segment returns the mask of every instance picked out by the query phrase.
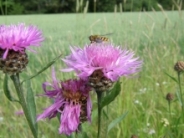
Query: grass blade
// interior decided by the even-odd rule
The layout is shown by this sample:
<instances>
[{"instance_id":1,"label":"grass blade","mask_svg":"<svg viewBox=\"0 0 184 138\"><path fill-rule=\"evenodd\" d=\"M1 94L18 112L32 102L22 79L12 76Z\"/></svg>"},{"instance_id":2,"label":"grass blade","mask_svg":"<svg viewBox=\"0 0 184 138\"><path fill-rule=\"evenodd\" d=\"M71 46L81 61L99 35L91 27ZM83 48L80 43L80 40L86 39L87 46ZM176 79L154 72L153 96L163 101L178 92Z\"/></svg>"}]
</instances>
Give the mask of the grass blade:
<instances>
[{"instance_id":1,"label":"grass blade","mask_svg":"<svg viewBox=\"0 0 184 138\"><path fill-rule=\"evenodd\" d=\"M114 126L115 126L119 123L125 118L128 113L128 111L126 112L119 117L112 121L108 126L107 134Z\"/></svg>"},{"instance_id":2,"label":"grass blade","mask_svg":"<svg viewBox=\"0 0 184 138\"><path fill-rule=\"evenodd\" d=\"M166 72L163 72L174 81L177 83L178 83L178 80L172 76L170 75Z\"/></svg>"},{"instance_id":3,"label":"grass blade","mask_svg":"<svg viewBox=\"0 0 184 138\"><path fill-rule=\"evenodd\" d=\"M30 80L42 73L44 71L57 61L61 56L60 54L59 56L54 59L50 62L44 67L39 71L38 72L27 79L22 81L21 84L26 81L29 80Z\"/></svg>"}]
</instances>

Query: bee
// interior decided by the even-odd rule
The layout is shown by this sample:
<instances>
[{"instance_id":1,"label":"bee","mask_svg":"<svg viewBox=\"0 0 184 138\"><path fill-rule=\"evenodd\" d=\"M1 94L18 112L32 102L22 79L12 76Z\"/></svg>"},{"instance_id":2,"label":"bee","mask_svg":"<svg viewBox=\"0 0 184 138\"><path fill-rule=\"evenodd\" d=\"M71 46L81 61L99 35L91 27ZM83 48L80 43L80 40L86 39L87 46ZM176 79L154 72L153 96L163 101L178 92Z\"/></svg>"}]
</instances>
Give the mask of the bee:
<instances>
[{"instance_id":1,"label":"bee","mask_svg":"<svg viewBox=\"0 0 184 138\"><path fill-rule=\"evenodd\" d=\"M91 43L97 42L96 43L108 42L109 40L110 39L104 36L109 35L113 33L108 33L110 34L100 35L93 35L89 36L89 40L91 41Z\"/></svg>"}]
</instances>

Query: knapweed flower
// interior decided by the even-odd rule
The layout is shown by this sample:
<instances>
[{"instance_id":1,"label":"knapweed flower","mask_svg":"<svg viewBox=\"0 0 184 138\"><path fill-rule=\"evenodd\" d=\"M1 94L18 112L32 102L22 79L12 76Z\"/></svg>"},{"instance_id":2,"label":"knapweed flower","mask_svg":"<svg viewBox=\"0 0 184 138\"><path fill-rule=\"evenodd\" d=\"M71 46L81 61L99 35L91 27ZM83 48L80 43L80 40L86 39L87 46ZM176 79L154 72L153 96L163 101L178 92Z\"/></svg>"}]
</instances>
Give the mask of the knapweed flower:
<instances>
[{"instance_id":1,"label":"knapweed flower","mask_svg":"<svg viewBox=\"0 0 184 138\"><path fill-rule=\"evenodd\" d=\"M42 33L37 27L32 25L28 26L22 23L15 25L1 25L0 28L0 71L1 69L4 73L8 73L12 74L21 72L25 68L28 63L28 60L27 55L25 51L26 49L31 50L29 47L30 46L40 46L40 44L44 39L42 35Z\"/></svg>"},{"instance_id":2,"label":"knapweed flower","mask_svg":"<svg viewBox=\"0 0 184 138\"><path fill-rule=\"evenodd\" d=\"M170 93L167 93L166 98L167 101L170 102L174 99L174 94Z\"/></svg>"},{"instance_id":3,"label":"knapweed flower","mask_svg":"<svg viewBox=\"0 0 184 138\"><path fill-rule=\"evenodd\" d=\"M178 73L183 72L184 72L184 61L178 61L174 66L174 70L178 72Z\"/></svg>"},{"instance_id":4,"label":"knapweed flower","mask_svg":"<svg viewBox=\"0 0 184 138\"><path fill-rule=\"evenodd\" d=\"M61 70L67 72L71 71L75 71L79 77L85 80L85 79L89 79L90 83L90 85L96 89L98 91L103 91L107 89L111 86L113 82L117 81L121 76L128 76L132 74L136 73L141 70L140 69L142 65L142 61L138 57L134 57L134 52L129 50L124 49L120 49L122 48L109 43L93 43L89 45L87 45L83 48L76 47L72 48L71 46L71 54L64 59L62 60L67 64L67 68Z\"/></svg>"},{"instance_id":5,"label":"knapweed flower","mask_svg":"<svg viewBox=\"0 0 184 138\"><path fill-rule=\"evenodd\" d=\"M56 80L54 70L52 76L53 77L53 81L51 84L47 82L43 83L43 88L45 92L45 94L44 95L54 100L53 104L47 108L46 108L44 112L37 117L37 120L48 118L50 119L54 117L58 114L60 115L60 121L59 134L63 133L67 135L69 135L73 132L78 131L79 128L81 124L85 121L91 121L91 110L92 106L89 94L90 88L86 83L84 80L69 80L62 82ZM52 88L51 90L47 90L46 86L51 86Z\"/></svg>"}]
</instances>

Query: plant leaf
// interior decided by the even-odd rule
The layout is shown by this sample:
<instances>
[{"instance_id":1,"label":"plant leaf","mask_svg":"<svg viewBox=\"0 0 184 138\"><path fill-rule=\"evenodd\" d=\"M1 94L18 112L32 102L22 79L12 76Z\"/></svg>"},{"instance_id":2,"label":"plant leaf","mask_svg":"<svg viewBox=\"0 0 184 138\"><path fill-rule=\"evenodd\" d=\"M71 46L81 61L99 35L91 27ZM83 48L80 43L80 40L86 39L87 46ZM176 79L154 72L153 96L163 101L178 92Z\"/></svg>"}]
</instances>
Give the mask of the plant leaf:
<instances>
[{"instance_id":1,"label":"plant leaf","mask_svg":"<svg viewBox=\"0 0 184 138\"><path fill-rule=\"evenodd\" d=\"M3 88L5 95L8 99L8 100L18 102L20 102L12 97L10 92L8 88L8 76L9 75L5 74L3 86Z\"/></svg>"},{"instance_id":2,"label":"plant leaf","mask_svg":"<svg viewBox=\"0 0 184 138\"><path fill-rule=\"evenodd\" d=\"M81 132L77 134L77 138L89 138L86 132Z\"/></svg>"},{"instance_id":3,"label":"plant leaf","mask_svg":"<svg viewBox=\"0 0 184 138\"><path fill-rule=\"evenodd\" d=\"M31 118L31 121L34 127L34 131L36 132L34 132L37 136L37 128L38 130L36 119L36 106L33 92L31 87L31 83L28 79L26 82L27 89L27 93L26 97L27 105L28 112Z\"/></svg>"},{"instance_id":4,"label":"plant leaf","mask_svg":"<svg viewBox=\"0 0 184 138\"><path fill-rule=\"evenodd\" d=\"M120 82L118 81L114 86L112 90L104 97L102 99L101 104L101 108L103 108L103 107L108 105L109 104L117 97L120 92L121 88Z\"/></svg>"},{"instance_id":5,"label":"plant leaf","mask_svg":"<svg viewBox=\"0 0 184 138\"><path fill-rule=\"evenodd\" d=\"M105 110L101 111L103 112L103 115L107 118L105 119L109 119L108 115Z\"/></svg>"},{"instance_id":6,"label":"plant leaf","mask_svg":"<svg viewBox=\"0 0 184 138\"><path fill-rule=\"evenodd\" d=\"M180 105L183 106L182 103L181 96L178 90L176 91L176 95L178 99Z\"/></svg>"},{"instance_id":7,"label":"plant leaf","mask_svg":"<svg viewBox=\"0 0 184 138\"><path fill-rule=\"evenodd\" d=\"M128 111L126 112L119 117L112 121L108 126L107 134L114 126L115 126L119 123L125 118L128 113Z\"/></svg>"},{"instance_id":8,"label":"plant leaf","mask_svg":"<svg viewBox=\"0 0 184 138\"><path fill-rule=\"evenodd\" d=\"M170 75L166 72L163 72L174 81L177 83L178 83L178 80L172 76Z\"/></svg>"},{"instance_id":9,"label":"plant leaf","mask_svg":"<svg viewBox=\"0 0 184 138\"><path fill-rule=\"evenodd\" d=\"M61 56L60 54L59 56L54 59L50 62L44 67L39 71L38 72L27 79L22 81L21 84L26 81L29 80L30 80L35 77L42 73L44 71L57 61Z\"/></svg>"}]
</instances>

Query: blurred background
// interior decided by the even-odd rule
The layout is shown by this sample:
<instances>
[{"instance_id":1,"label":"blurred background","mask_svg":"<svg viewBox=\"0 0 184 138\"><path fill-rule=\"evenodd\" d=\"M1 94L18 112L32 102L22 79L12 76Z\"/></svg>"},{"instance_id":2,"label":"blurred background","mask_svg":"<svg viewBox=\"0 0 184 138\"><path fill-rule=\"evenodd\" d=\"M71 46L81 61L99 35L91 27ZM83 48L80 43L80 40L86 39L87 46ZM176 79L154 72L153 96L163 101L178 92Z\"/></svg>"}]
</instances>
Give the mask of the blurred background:
<instances>
[{"instance_id":1,"label":"blurred background","mask_svg":"<svg viewBox=\"0 0 184 138\"><path fill-rule=\"evenodd\" d=\"M0 0L0 15L4 15L4 14L8 15L27 14L38 14L59 13L66 13L87 12L104 12L125 11L154 11L152 10L158 11L163 9L159 8L158 4L161 5L164 10L177 10L178 8L183 9L184 9L184 3L182 6L182 0Z\"/></svg>"}]
</instances>

